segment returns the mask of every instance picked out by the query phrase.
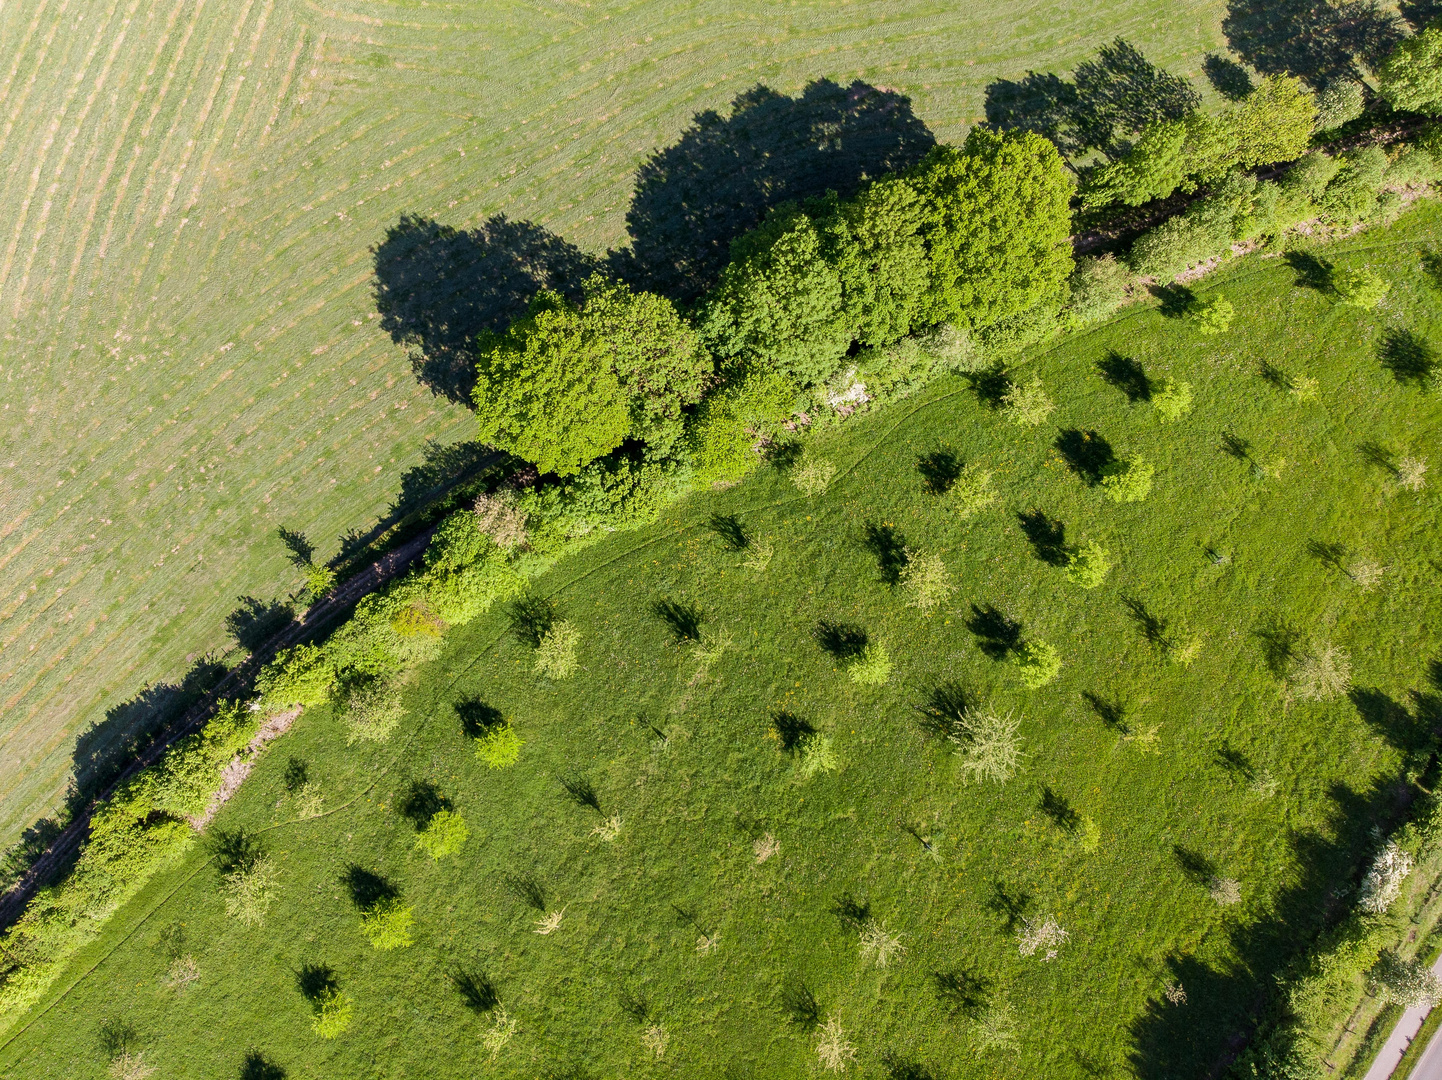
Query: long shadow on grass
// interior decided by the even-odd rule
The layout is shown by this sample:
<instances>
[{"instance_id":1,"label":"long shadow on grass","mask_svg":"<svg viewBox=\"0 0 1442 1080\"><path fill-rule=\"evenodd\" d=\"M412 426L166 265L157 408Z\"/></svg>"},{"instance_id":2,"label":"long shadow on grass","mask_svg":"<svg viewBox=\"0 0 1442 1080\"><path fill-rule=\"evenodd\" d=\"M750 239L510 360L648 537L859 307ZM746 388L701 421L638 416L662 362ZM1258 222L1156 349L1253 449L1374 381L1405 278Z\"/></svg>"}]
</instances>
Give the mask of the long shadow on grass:
<instances>
[{"instance_id":1,"label":"long shadow on grass","mask_svg":"<svg viewBox=\"0 0 1442 1080\"><path fill-rule=\"evenodd\" d=\"M1112 350L1097 365L1099 373L1108 384L1123 392L1131 403L1151 400L1153 385L1143 366L1137 361Z\"/></svg>"},{"instance_id":2,"label":"long shadow on grass","mask_svg":"<svg viewBox=\"0 0 1442 1080\"><path fill-rule=\"evenodd\" d=\"M413 347L411 362L417 379L438 395L468 406L474 381L474 341L480 330L502 332L513 319L525 313L529 301L543 288L578 296L580 283L597 268L597 261L566 240L533 223L494 216L472 230L458 230L421 215L405 214L372 250L376 275L374 295L382 327L396 343Z\"/></svg>"},{"instance_id":3,"label":"long shadow on grass","mask_svg":"<svg viewBox=\"0 0 1442 1080\"><path fill-rule=\"evenodd\" d=\"M1109 442L1094 430L1064 429L1053 444L1071 470L1091 487L1101 483L1104 469L1116 460L1115 454Z\"/></svg>"},{"instance_id":4,"label":"long shadow on grass","mask_svg":"<svg viewBox=\"0 0 1442 1080\"><path fill-rule=\"evenodd\" d=\"M1229 0L1222 28L1232 52L1263 75L1290 74L1299 76L1317 88L1339 80L1360 80L1364 71L1373 68L1385 58L1403 35L1400 19L1372 0Z\"/></svg>"},{"instance_id":5,"label":"long shadow on grass","mask_svg":"<svg viewBox=\"0 0 1442 1080\"><path fill-rule=\"evenodd\" d=\"M900 581L901 571L906 566L908 559L905 537L891 524L878 524L873 522L864 524L863 535L863 546L876 558L878 569L884 582L894 586Z\"/></svg>"},{"instance_id":6,"label":"long shadow on grass","mask_svg":"<svg viewBox=\"0 0 1442 1080\"><path fill-rule=\"evenodd\" d=\"M1431 385L1437 373L1439 363L1436 351L1426 340L1410 330L1401 329L1388 332L1384 337L1378 349L1378 355L1382 364L1393 376L1398 383L1415 385L1418 389L1425 390Z\"/></svg>"},{"instance_id":7,"label":"long shadow on grass","mask_svg":"<svg viewBox=\"0 0 1442 1080\"><path fill-rule=\"evenodd\" d=\"M677 142L652 154L637 170L633 199L626 218L631 247L610 254L610 269L633 284L681 300L693 298L712 285L729 259L731 241L761 223L770 208L830 192L849 198L865 180L906 168L920 160L936 142L905 96L857 80L845 87L826 79L812 81L795 99L759 84L733 98L728 116L712 110L699 113Z\"/></svg>"},{"instance_id":8,"label":"long shadow on grass","mask_svg":"<svg viewBox=\"0 0 1442 1080\"><path fill-rule=\"evenodd\" d=\"M261 1052L254 1050L249 1050L243 1060L239 1076L241 1080L285 1080L288 1074L284 1068L265 1057Z\"/></svg>"},{"instance_id":9,"label":"long shadow on grass","mask_svg":"<svg viewBox=\"0 0 1442 1080\"><path fill-rule=\"evenodd\" d=\"M340 878L341 882L347 889L355 906L363 911L368 911L380 902L398 899L400 895L399 888L382 875L366 869L357 864L350 864Z\"/></svg>"},{"instance_id":10,"label":"long shadow on grass","mask_svg":"<svg viewBox=\"0 0 1442 1080\"><path fill-rule=\"evenodd\" d=\"M1235 960L1214 966L1186 956L1168 957L1169 980L1184 987L1189 1001L1184 1009L1154 999L1131 1025L1133 1072L1142 1080L1188 1080L1219 1075L1252 1036L1257 1017L1266 1013L1269 1000L1277 993L1276 977L1295 959L1314 947L1319 934L1347 914L1346 895L1351 895L1377 849L1375 827L1387 834L1399 821L1419 789L1401 777L1381 779L1364 791L1337 784L1330 789L1331 817L1314 831L1296 832L1289 837L1295 868L1294 881L1267 904L1257 920L1225 923ZM1389 739L1405 743L1415 735L1417 717L1393 703L1379 709L1364 697L1364 704ZM1215 871L1209 860L1179 848L1175 853L1178 876L1202 883ZM1419 715L1442 704L1432 691L1442 690L1442 666L1433 662L1430 690L1413 693ZM1430 725L1425 741L1412 747L1435 762L1436 736Z\"/></svg>"},{"instance_id":11,"label":"long shadow on grass","mask_svg":"<svg viewBox=\"0 0 1442 1080\"><path fill-rule=\"evenodd\" d=\"M1052 566L1066 566L1070 558L1066 547L1065 526L1060 520L1052 519L1038 508L1027 513L1018 513L1019 523L1037 559Z\"/></svg>"},{"instance_id":12,"label":"long shadow on grass","mask_svg":"<svg viewBox=\"0 0 1442 1080\"><path fill-rule=\"evenodd\" d=\"M1003 660L1015 649L1020 646L1023 628L1022 624L1009 618L1005 613L991 605L983 607L972 604L970 616L967 621L968 629L976 636L979 649L992 660Z\"/></svg>"},{"instance_id":13,"label":"long shadow on grass","mask_svg":"<svg viewBox=\"0 0 1442 1080\"><path fill-rule=\"evenodd\" d=\"M865 652L869 639L867 632L863 628L850 624L838 623L821 620L813 630L813 637L823 652L842 662L855 658Z\"/></svg>"}]
</instances>

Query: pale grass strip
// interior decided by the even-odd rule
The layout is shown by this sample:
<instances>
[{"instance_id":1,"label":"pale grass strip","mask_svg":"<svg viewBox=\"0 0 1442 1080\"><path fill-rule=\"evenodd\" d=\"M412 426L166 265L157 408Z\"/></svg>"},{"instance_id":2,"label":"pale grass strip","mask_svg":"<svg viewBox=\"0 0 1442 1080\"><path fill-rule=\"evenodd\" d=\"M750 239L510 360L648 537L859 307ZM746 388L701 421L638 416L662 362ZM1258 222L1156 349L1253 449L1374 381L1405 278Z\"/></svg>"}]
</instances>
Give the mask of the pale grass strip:
<instances>
[{"instance_id":1,"label":"pale grass strip","mask_svg":"<svg viewBox=\"0 0 1442 1080\"><path fill-rule=\"evenodd\" d=\"M292 52L272 110L257 145L264 145L271 133L289 90L299 58L303 52L309 30L303 26Z\"/></svg>"},{"instance_id":2,"label":"pale grass strip","mask_svg":"<svg viewBox=\"0 0 1442 1080\"><path fill-rule=\"evenodd\" d=\"M49 49L64 19L65 10L68 5L68 0L61 0L60 8L55 12L47 34L40 48L35 66L24 86L21 96L11 111L4 128L0 135L0 159L4 158L10 135L18 118L21 113L36 82L39 72L43 69ZM16 56L16 68L20 65L23 54ZM27 35L26 46L28 47L30 39ZM7 83L6 94L10 90Z\"/></svg>"}]
</instances>

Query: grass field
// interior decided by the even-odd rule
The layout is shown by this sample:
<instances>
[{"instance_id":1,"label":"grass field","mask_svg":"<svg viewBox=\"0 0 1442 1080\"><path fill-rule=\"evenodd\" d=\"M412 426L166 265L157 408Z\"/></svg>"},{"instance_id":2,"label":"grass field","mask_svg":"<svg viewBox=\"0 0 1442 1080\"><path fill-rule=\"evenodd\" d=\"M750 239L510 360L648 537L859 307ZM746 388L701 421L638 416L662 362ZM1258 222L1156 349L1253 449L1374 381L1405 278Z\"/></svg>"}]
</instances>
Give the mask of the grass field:
<instances>
[{"instance_id":1,"label":"grass field","mask_svg":"<svg viewBox=\"0 0 1442 1080\"><path fill-rule=\"evenodd\" d=\"M777 470L686 501L650 529L615 536L555 568L536 588L581 629L580 670L566 682L541 680L500 610L450 635L443 658L419 670L402 730L376 752L345 746L343 725L326 709L307 712L215 822L256 831L280 866L278 898L258 931L226 918L214 868L198 849L125 908L0 1053L0 1077L102 1077L101 1021L125 1022L156 1077L234 1077L252 1047L296 1077L705 1075L775 1077L821 1074L817 1046L833 1018L857 1054L846 1075L965 1077L1205 1076L1234 1047L1279 969L1337 907L1406 789L1400 780L1442 686L1442 553L1436 529L1438 482L1408 492L1391 469L1404 455L1442 461L1442 404L1386 368L1401 333L1436 340L1442 299L1423 269L1442 216L1431 203L1323 254L1345 267L1370 266L1396 283L1377 312L1337 305L1282 259L1248 257L1204 285L1236 303L1233 330L1210 339L1149 303L1037 353L1032 362L1059 406L1040 428L1010 426L959 378L836 430L809 450L840 466L827 494L808 500ZM1019 721L1024 761L1010 783L964 785L955 755L921 731L917 706L946 682ZM923 618L888 581L871 527L945 559L958 591L937 614ZM389 953L370 948L343 878L354 866L388 881L415 910L415 944ZM918 462L941 449L995 471L998 502L969 523L923 486ZM467 818L472 835L458 856L432 863L401 810L414 780L431 784ZM895 667L884 686L857 685L812 639L819 620L855 624L888 648ZM354 1008L352 1028L332 1043L314 1036L296 972L326 965ZM474 759L460 718L484 705L504 712L525 741L517 765L493 772ZM1144 503L1110 503L1086 477L1102 446L1155 463L1155 488ZM1028 691L1003 659L1007 620L1024 639L1050 641L1064 662L1056 682ZM1300 696L1297 664L1331 644L1350 655L1351 694L1320 702ZM449 975L485 973L517 1031L491 1058L482 1042L495 1017L468 1012ZM838 768L806 777L775 734L783 710L831 739ZM1098 540L1117 565L1093 592L1066 582L1055 547ZM708 669L654 612L660 600L696 609L703 643L727 643ZM1191 383L1195 410L1168 426L1137 391L1166 377ZM1016 1021L1016 1051L975 1049L976 1013L1009 1002ZM1069 935L1052 960L1020 954L1017 931L1051 914ZM322 815L302 820L283 780L293 758L325 795ZM883 970L862 955L858 927L871 919L905 946ZM803 983L816 1002L817 1030L790 1020L783 1005ZM748 553L729 550L711 525L732 514L752 540ZM188 956L199 978L179 992L161 981ZM599 812L568 797L561 780L590 784ZM541 912L564 912L554 934L535 934ZM1318 381L1313 401L1281 388L1308 378ZM531 876L534 910L506 875ZM765 569L742 565L771 545ZM1386 567L1375 584L1357 560Z\"/></svg>"},{"instance_id":2,"label":"grass field","mask_svg":"<svg viewBox=\"0 0 1442 1080\"><path fill-rule=\"evenodd\" d=\"M370 527L431 438L449 443L469 435L467 414L420 385L374 309L372 251L407 212L494 239L502 213L595 253L623 242L634 171L649 152L674 140L698 110L720 108L757 82L794 95L812 78L861 79L909 94L917 117L940 139L957 139L980 114L984 84L1031 68L1064 70L1098 44L1123 32L1160 62L1198 75L1203 51L1220 43L1221 2L957 4L928 1L775 5L761 2L439 3L267 0L38 0L0 5L0 375L4 381L0 484L0 844L59 800L76 734L152 680L178 680L190 659L229 643L222 622L243 594L269 601L299 584L272 535L280 524L306 532L328 558L344 533Z\"/></svg>"}]
</instances>

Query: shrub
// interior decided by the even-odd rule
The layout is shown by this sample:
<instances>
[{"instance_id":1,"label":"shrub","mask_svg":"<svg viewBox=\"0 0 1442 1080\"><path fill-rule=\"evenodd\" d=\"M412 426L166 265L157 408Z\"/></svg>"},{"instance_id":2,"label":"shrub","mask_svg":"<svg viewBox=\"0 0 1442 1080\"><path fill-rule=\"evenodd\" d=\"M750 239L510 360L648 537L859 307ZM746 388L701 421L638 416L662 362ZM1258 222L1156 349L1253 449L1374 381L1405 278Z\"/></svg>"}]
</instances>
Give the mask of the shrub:
<instances>
[{"instance_id":1,"label":"shrub","mask_svg":"<svg viewBox=\"0 0 1442 1080\"><path fill-rule=\"evenodd\" d=\"M262 855L245 865L238 866L222 877L222 887L227 915L247 926L256 927L262 925L267 910L274 899L278 870L270 856Z\"/></svg>"},{"instance_id":2,"label":"shrub","mask_svg":"<svg viewBox=\"0 0 1442 1080\"><path fill-rule=\"evenodd\" d=\"M823 771L836 771L839 767L839 761L833 749L831 737L817 732L808 732L801 737L797 743L797 749L799 756L799 767L802 777L809 778Z\"/></svg>"},{"instance_id":3,"label":"shrub","mask_svg":"<svg viewBox=\"0 0 1442 1080\"><path fill-rule=\"evenodd\" d=\"M733 373L724 385L702 402L688 428L688 437L698 484L736 481L759 464L761 459L755 448L778 433L794 407L799 388L783 376L757 364Z\"/></svg>"},{"instance_id":4,"label":"shrub","mask_svg":"<svg viewBox=\"0 0 1442 1080\"><path fill-rule=\"evenodd\" d=\"M1385 950L1367 975L1371 990L1384 1003L1394 1003L1405 1009L1423 1006L1434 1007L1442 997L1442 985L1422 958L1403 960L1394 950Z\"/></svg>"},{"instance_id":5,"label":"shrub","mask_svg":"<svg viewBox=\"0 0 1442 1080\"><path fill-rule=\"evenodd\" d=\"M483 493L476 498L473 509L476 528L502 550L509 552L525 546L527 536L527 514L518 507L515 492L507 488L491 493Z\"/></svg>"},{"instance_id":6,"label":"shrub","mask_svg":"<svg viewBox=\"0 0 1442 1080\"><path fill-rule=\"evenodd\" d=\"M1019 1047L1014 1009L1009 1002L991 1002L980 1011L972 1028L972 1040L977 1050L984 1053L993 1050L1015 1052Z\"/></svg>"},{"instance_id":7,"label":"shrub","mask_svg":"<svg viewBox=\"0 0 1442 1080\"><path fill-rule=\"evenodd\" d=\"M1385 298L1392 284L1380 276L1368 270L1333 270L1330 275L1330 283L1334 291L1344 304L1372 310Z\"/></svg>"},{"instance_id":8,"label":"shrub","mask_svg":"<svg viewBox=\"0 0 1442 1080\"><path fill-rule=\"evenodd\" d=\"M1377 71L1380 93L1394 109L1437 115L1442 114L1442 26L1434 22L1418 33L1403 39Z\"/></svg>"},{"instance_id":9,"label":"shrub","mask_svg":"<svg viewBox=\"0 0 1442 1080\"><path fill-rule=\"evenodd\" d=\"M487 727L475 741L475 749L476 757L492 769L503 768L514 764L518 759L523 740L516 734L513 727L509 721L500 721Z\"/></svg>"},{"instance_id":10,"label":"shrub","mask_svg":"<svg viewBox=\"0 0 1442 1080\"><path fill-rule=\"evenodd\" d=\"M832 1017L827 1022L822 1031L820 1040L817 1047L817 1053L822 1066L831 1071L840 1072L845 1070L847 1062L855 1061L857 1057L856 1048L848 1042L837 1018Z\"/></svg>"},{"instance_id":11,"label":"shrub","mask_svg":"<svg viewBox=\"0 0 1442 1080\"><path fill-rule=\"evenodd\" d=\"M375 949L390 950L409 946L413 943L411 932L414 922L413 909L394 896L380 898L360 914L362 931Z\"/></svg>"},{"instance_id":12,"label":"shrub","mask_svg":"<svg viewBox=\"0 0 1442 1080\"><path fill-rule=\"evenodd\" d=\"M273 660L263 667L256 680L255 687L258 696L271 708L285 708L293 706L309 707L326 703L336 682L336 673L324 652L318 646L302 644L278 652Z\"/></svg>"},{"instance_id":13,"label":"shrub","mask_svg":"<svg viewBox=\"0 0 1442 1080\"><path fill-rule=\"evenodd\" d=\"M1399 486L1409 491L1418 492L1425 486L1425 476L1427 469L1426 459L1410 456L1405 456L1398 460L1396 468L1396 476Z\"/></svg>"},{"instance_id":14,"label":"shrub","mask_svg":"<svg viewBox=\"0 0 1442 1080\"><path fill-rule=\"evenodd\" d=\"M929 614L948 599L955 590L955 586L948 576L945 566L939 554L907 550L906 561L900 572L900 585L909 596L908 605L917 608L924 614Z\"/></svg>"},{"instance_id":15,"label":"shrub","mask_svg":"<svg viewBox=\"0 0 1442 1080\"><path fill-rule=\"evenodd\" d=\"M1174 422L1191 411L1193 397L1190 382L1167 379L1161 386L1152 390L1150 401L1165 422Z\"/></svg>"},{"instance_id":16,"label":"shrub","mask_svg":"<svg viewBox=\"0 0 1442 1080\"><path fill-rule=\"evenodd\" d=\"M992 485L992 472L972 462L963 468L948 493L950 501L959 516L964 519L972 517L993 504L997 497Z\"/></svg>"},{"instance_id":17,"label":"shrub","mask_svg":"<svg viewBox=\"0 0 1442 1080\"><path fill-rule=\"evenodd\" d=\"M1189 213L1168 219L1140 236L1133 244L1128 257L1129 263L1137 274L1170 281L1183 271L1213 256L1223 249L1230 241L1230 222L1224 234L1214 222L1199 220Z\"/></svg>"},{"instance_id":18,"label":"shrub","mask_svg":"<svg viewBox=\"0 0 1442 1080\"><path fill-rule=\"evenodd\" d=\"M1288 380L1288 392L1299 404L1315 400L1318 396L1319 388L1318 380L1314 377L1308 376L1299 376Z\"/></svg>"},{"instance_id":19,"label":"shrub","mask_svg":"<svg viewBox=\"0 0 1442 1080\"><path fill-rule=\"evenodd\" d=\"M1103 582L1112 565L1108 554L1096 541L1089 541L1080 548L1070 554L1066 571L1067 580L1085 589L1094 589Z\"/></svg>"},{"instance_id":20,"label":"shrub","mask_svg":"<svg viewBox=\"0 0 1442 1080\"><path fill-rule=\"evenodd\" d=\"M469 835L469 830L463 817L458 812L448 809L441 809L435 813L418 833L416 839L417 846L435 861L459 852Z\"/></svg>"},{"instance_id":21,"label":"shrub","mask_svg":"<svg viewBox=\"0 0 1442 1080\"><path fill-rule=\"evenodd\" d=\"M1383 915L1401 894L1402 884L1413 868L1413 858L1394 842L1390 840L1374 860L1360 886L1358 904L1362 911L1375 915Z\"/></svg>"},{"instance_id":22,"label":"shrub","mask_svg":"<svg viewBox=\"0 0 1442 1080\"><path fill-rule=\"evenodd\" d=\"M964 784L975 780L989 780L996 783L1004 783L1012 777L1019 767L1022 756L1018 731L1020 721L1010 715L1000 716L991 710L967 711L957 723L957 731L949 737L958 745Z\"/></svg>"},{"instance_id":23,"label":"shrub","mask_svg":"<svg viewBox=\"0 0 1442 1080\"><path fill-rule=\"evenodd\" d=\"M497 1006L492 1012L492 1026L482 1034L482 1046L490 1055L493 1063L499 1053L515 1034L518 1024L516 1020L509 1016L504 1006Z\"/></svg>"},{"instance_id":24,"label":"shrub","mask_svg":"<svg viewBox=\"0 0 1442 1080\"><path fill-rule=\"evenodd\" d=\"M1321 199L1328 185L1341 167L1341 161L1320 151L1312 151L1298 160L1278 182L1283 200L1294 213L1305 213L1305 209Z\"/></svg>"},{"instance_id":25,"label":"shrub","mask_svg":"<svg viewBox=\"0 0 1442 1080\"><path fill-rule=\"evenodd\" d=\"M1006 420L1021 426L1036 426L1044 422L1057 406L1047 393L1039 376L1034 374L1026 385L1013 382L1009 386L1003 398L1001 413Z\"/></svg>"},{"instance_id":26,"label":"shrub","mask_svg":"<svg viewBox=\"0 0 1442 1080\"><path fill-rule=\"evenodd\" d=\"M1364 89L1361 83L1346 78L1333 81L1316 96L1317 114L1315 130L1321 132L1333 130L1361 116L1365 107Z\"/></svg>"},{"instance_id":27,"label":"shrub","mask_svg":"<svg viewBox=\"0 0 1442 1080\"><path fill-rule=\"evenodd\" d=\"M1223 296L1215 295L1208 298L1196 298L1188 304L1186 312L1188 318L1194 325L1199 333L1210 336L1218 335L1228 330L1235 314L1233 306Z\"/></svg>"},{"instance_id":28,"label":"shrub","mask_svg":"<svg viewBox=\"0 0 1442 1080\"><path fill-rule=\"evenodd\" d=\"M1061 927L1053 915L1046 915L1035 919L1023 916L1021 920L1022 926L1017 930L1019 941L1019 954L1024 957L1029 957L1045 949L1043 959L1048 960L1055 959L1059 950L1069 938L1070 934Z\"/></svg>"},{"instance_id":29,"label":"shrub","mask_svg":"<svg viewBox=\"0 0 1442 1080\"><path fill-rule=\"evenodd\" d=\"M1129 295L1131 272L1110 254L1095 258L1083 258L1079 260L1070 280L1070 298L1065 309L1066 320L1073 326L1084 325L1110 317L1126 303Z\"/></svg>"},{"instance_id":30,"label":"shrub","mask_svg":"<svg viewBox=\"0 0 1442 1080\"><path fill-rule=\"evenodd\" d=\"M669 1034L663 1024L656 1023L650 1026L641 1033L641 1042L644 1049L654 1055L657 1060L662 1060L669 1043Z\"/></svg>"},{"instance_id":31,"label":"shrub","mask_svg":"<svg viewBox=\"0 0 1442 1080\"><path fill-rule=\"evenodd\" d=\"M1303 657L1296 665L1290 680L1296 695L1304 700L1326 701L1335 699L1345 693L1351 683L1351 672L1350 659L1346 651L1335 645L1329 644Z\"/></svg>"},{"instance_id":32,"label":"shrub","mask_svg":"<svg viewBox=\"0 0 1442 1080\"><path fill-rule=\"evenodd\" d=\"M1012 661L1018 667L1023 684L1032 689L1037 689L1050 683L1055 679L1063 664L1055 648L1044 641L1028 641L1012 652Z\"/></svg>"},{"instance_id":33,"label":"shrub","mask_svg":"<svg viewBox=\"0 0 1442 1080\"><path fill-rule=\"evenodd\" d=\"M1050 339L1061 329L1060 317L1065 301L1065 288L1059 294L1044 298L1029 308L1006 317L988 326L980 328L977 335L985 355L993 359L1012 356L1024 349Z\"/></svg>"},{"instance_id":34,"label":"shrub","mask_svg":"<svg viewBox=\"0 0 1442 1080\"><path fill-rule=\"evenodd\" d=\"M868 643L862 651L848 662L847 671L852 681L862 685L877 686L884 684L889 678L893 667L888 650L881 643Z\"/></svg>"},{"instance_id":35,"label":"shrub","mask_svg":"<svg viewBox=\"0 0 1442 1080\"><path fill-rule=\"evenodd\" d=\"M314 1014L312 1022L312 1030L323 1039L332 1040L344 1033L350 1027L352 1012L352 1002L348 995L332 987L322 992L314 1003Z\"/></svg>"},{"instance_id":36,"label":"shrub","mask_svg":"<svg viewBox=\"0 0 1442 1080\"><path fill-rule=\"evenodd\" d=\"M580 630L571 621L563 620L553 624L541 638L536 651L534 669L537 674L557 680L569 677L578 667L577 653L580 637Z\"/></svg>"},{"instance_id":37,"label":"shrub","mask_svg":"<svg viewBox=\"0 0 1442 1080\"><path fill-rule=\"evenodd\" d=\"M1139 454L1130 459L1119 459L1104 466L1102 470L1102 485L1104 493L1111 500L1119 503L1144 501L1150 494L1155 468Z\"/></svg>"},{"instance_id":38,"label":"shrub","mask_svg":"<svg viewBox=\"0 0 1442 1080\"><path fill-rule=\"evenodd\" d=\"M792 483L808 498L813 498L825 492L837 470L834 463L806 454L800 463L794 466L791 473Z\"/></svg>"},{"instance_id":39,"label":"shrub","mask_svg":"<svg viewBox=\"0 0 1442 1080\"><path fill-rule=\"evenodd\" d=\"M901 942L899 935L893 935L888 932L884 924L877 920L868 919L861 930L859 942L860 956L863 963L874 963L877 968L886 969L893 959L905 955L906 949Z\"/></svg>"},{"instance_id":40,"label":"shrub","mask_svg":"<svg viewBox=\"0 0 1442 1080\"><path fill-rule=\"evenodd\" d=\"M335 585L337 576L335 571L327 565L308 562L304 567L304 572L307 588L313 597L320 598L329 594Z\"/></svg>"},{"instance_id":41,"label":"shrub","mask_svg":"<svg viewBox=\"0 0 1442 1080\"><path fill-rule=\"evenodd\" d=\"M1240 883L1233 879L1214 876L1207 881L1207 887L1209 895L1216 903L1222 906L1228 906L1236 904L1241 901Z\"/></svg>"},{"instance_id":42,"label":"shrub","mask_svg":"<svg viewBox=\"0 0 1442 1080\"><path fill-rule=\"evenodd\" d=\"M1363 592L1370 592L1380 584L1387 568L1383 565L1372 559L1365 557L1360 557L1350 562L1345 568L1345 573L1359 588Z\"/></svg>"},{"instance_id":43,"label":"shrub","mask_svg":"<svg viewBox=\"0 0 1442 1080\"><path fill-rule=\"evenodd\" d=\"M363 680L355 684L346 696L343 717L348 731L347 740L348 746L362 741L381 742L388 740L406 713L400 698L399 686L392 679L378 677Z\"/></svg>"},{"instance_id":44,"label":"shrub","mask_svg":"<svg viewBox=\"0 0 1442 1080\"><path fill-rule=\"evenodd\" d=\"M412 602L396 610L389 620L389 628L394 636L391 651L400 665L406 668L433 660L440 654L446 623L424 603Z\"/></svg>"},{"instance_id":45,"label":"shrub","mask_svg":"<svg viewBox=\"0 0 1442 1080\"><path fill-rule=\"evenodd\" d=\"M1372 146L1347 155L1337 173L1328 184L1319 201L1320 208L1329 219L1340 225L1347 225L1364 220L1373 214L1377 207L1377 197L1389 164L1386 154L1380 147Z\"/></svg>"}]
</instances>

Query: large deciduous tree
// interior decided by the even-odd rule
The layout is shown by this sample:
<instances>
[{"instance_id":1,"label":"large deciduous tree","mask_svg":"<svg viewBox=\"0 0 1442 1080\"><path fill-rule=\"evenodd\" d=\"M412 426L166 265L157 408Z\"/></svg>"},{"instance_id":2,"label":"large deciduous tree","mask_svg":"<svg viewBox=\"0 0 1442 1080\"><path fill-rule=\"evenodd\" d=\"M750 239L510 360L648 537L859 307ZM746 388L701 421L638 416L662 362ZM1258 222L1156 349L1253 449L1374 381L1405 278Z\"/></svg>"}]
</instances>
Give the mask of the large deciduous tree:
<instances>
[{"instance_id":1,"label":"large deciduous tree","mask_svg":"<svg viewBox=\"0 0 1442 1080\"><path fill-rule=\"evenodd\" d=\"M1377 72L1381 94L1393 108L1413 111L1431 115L1442 115L1442 18L1434 21L1419 33L1401 42Z\"/></svg>"}]
</instances>

